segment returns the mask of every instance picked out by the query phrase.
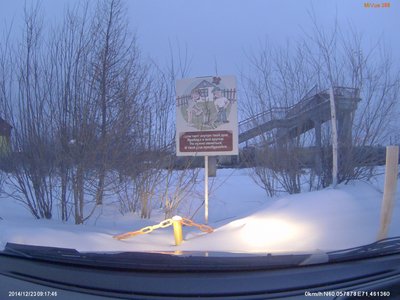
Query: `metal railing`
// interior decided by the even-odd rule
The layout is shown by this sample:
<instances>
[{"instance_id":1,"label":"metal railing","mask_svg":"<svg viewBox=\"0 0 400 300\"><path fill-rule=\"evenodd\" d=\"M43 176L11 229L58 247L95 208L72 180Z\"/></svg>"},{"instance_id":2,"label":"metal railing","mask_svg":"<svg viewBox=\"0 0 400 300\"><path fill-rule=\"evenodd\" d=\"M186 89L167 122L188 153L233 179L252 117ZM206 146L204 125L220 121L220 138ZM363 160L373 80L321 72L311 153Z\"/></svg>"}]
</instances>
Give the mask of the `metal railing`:
<instances>
[{"instance_id":1,"label":"metal railing","mask_svg":"<svg viewBox=\"0 0 400 300\"><path fill-rule=\"evenodd\" d=\"M316 84L312 89L309 90L301 100L292 106L288 107L275 107L259 113L239 122L239 133L242 133L274 120L282 120L292 118L302 113L315 108L320 105L329 101L329 95L330 89L326 89L319 92L318 93ZM355 88L341 87L333 87L333 92L336 97L347 98L359 98L359 89Z\"/></svg>"},{"instance_id":2,"label":"metal railing","mask_svg":"<svg viewBox=\"0 0 400 300\"><path fill-rule=\"evenodd\" d=\"M288 107L275 107L248 118L244 120L239 123L239 132L242 128L245 130L249 130L248 125L251 124L256 126L263 123L273 120L288 118L292 117L300 113L308 110L313 108L317 105L325 102L326 97L323 97L329 95L329 89L327 89L317 92L317 87L316 85L311 89L310 89L302 99L298 102L292 106ZM359 89L355 88L341 87L334 87L333 90L335 96L349 98L359 98Z\"/></svg>"},{"instance_id":3,"label":"metal railing","mask_svg":"<svg viewBox=\"0 0 400 300\"><path fill-rule=\"evenodd\" d=\"M239 132L242 132L250 129L255 127L273 120L281 119L285 118L285 115L288 109L289 108L285 108L279 107L277 108L272 108L266 111L264 111L254 116L248 118L240 122L239 123Z\"/></svg>"}]
</instances>

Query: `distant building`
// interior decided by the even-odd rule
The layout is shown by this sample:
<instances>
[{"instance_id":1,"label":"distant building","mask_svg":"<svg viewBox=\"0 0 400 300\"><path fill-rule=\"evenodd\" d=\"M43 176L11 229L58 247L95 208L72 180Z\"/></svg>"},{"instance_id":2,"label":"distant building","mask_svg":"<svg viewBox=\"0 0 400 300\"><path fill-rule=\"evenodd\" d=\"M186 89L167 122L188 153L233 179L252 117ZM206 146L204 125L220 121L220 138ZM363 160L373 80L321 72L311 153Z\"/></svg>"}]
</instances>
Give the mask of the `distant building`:
<instances>
[{"instance_id":1,"label":"distant building","mask_svg":"<svg viewBox=\"0 0 400 300\"><path fill-rule=\"evenodd\" d=\"M6 153L10 150L10 142L11 132L12 126L8 123L2 118L0 116L0 155L2 155Z\"/></svg>"}]
</instances>

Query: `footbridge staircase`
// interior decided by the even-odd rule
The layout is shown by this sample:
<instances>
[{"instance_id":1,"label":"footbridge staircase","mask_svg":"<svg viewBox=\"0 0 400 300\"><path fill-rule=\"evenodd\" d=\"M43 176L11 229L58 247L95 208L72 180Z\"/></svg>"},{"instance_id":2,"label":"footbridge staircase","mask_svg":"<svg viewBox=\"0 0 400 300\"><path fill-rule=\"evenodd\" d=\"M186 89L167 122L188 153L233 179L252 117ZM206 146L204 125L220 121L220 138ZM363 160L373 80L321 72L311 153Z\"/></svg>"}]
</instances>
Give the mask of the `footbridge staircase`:
<instances>
[{"instance_id":1,"label":"footbridge staircase","mask_svg":"<svg viewBox=\"0 0 400 300\"><path fill-rule=\"evenodd\" d=\"M319 91L314 87L307 95L294 105L290 107L284 107L272 108L242 121L239 124L239 144L247 143L259 136L266 137L265 142L268 144L279 142L298 136L312 129L315 129L316 139L317 145L320 144L321 124L331 120L330 103L330 89ZM351 138L352 116L355 111L360 100L359 90L354 88L340 87L333 87L333 91L336 107L339 131L339 135L342 142L351 142ZM276 134L272 135L267 135L274 130Z\"/></svg>"}]
</instances>

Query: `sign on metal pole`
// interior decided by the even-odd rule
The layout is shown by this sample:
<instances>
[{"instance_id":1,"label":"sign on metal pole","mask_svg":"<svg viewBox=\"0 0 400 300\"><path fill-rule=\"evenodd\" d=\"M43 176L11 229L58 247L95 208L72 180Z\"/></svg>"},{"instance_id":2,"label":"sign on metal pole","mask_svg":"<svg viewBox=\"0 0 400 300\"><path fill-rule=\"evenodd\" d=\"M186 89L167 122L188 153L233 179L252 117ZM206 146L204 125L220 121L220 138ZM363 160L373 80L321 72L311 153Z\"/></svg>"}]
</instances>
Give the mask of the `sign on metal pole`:
<instances>
[{"instance_id":1,"label":"sign on metal pole","mask_svg":"<svg viewBox=\"0 0 400 300\"><path fill-rule=\"evenodd\" d=\"M215 77L205 77L177 80L176 87L176 130L176 142L177 156L205 156L228 155L238 155L238 131L237 108L237 99L236 80L234 76L227 76Z\"/></svg>"},{"instance_id":2,"label":"sign on metal pole","mask_svg":"<svg viewBox=\"0 0 400 300\"><path fill-rule=\"evenodd\" d=\"M203 77L177 80L176 85L176 152L177 156L205 156L205 222L208 223L208 156L231 155L238 155L238 130L237 107L237 97L236 78L233 76L212 76L208 77Z\"/></svg>"}]
</instances>

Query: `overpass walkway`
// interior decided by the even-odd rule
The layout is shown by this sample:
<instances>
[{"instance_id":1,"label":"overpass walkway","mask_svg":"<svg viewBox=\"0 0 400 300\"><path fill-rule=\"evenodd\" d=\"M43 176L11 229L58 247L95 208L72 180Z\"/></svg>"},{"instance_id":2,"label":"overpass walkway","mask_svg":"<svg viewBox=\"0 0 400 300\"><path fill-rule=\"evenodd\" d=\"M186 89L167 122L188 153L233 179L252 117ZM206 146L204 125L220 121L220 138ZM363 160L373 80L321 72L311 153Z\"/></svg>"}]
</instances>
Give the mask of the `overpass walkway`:
<instances>
[{"instance_id":1,"label":"overpass walkway","mask_svg":"<svg viewBox=\"0 0 400 300\"><path fill-rule=\"evenodd\" d=\"M324 123L331 119L330 110L330 102L329 89L323 90L318 92L314 87L306 96L293 106L272 108L242 121L239 124L239 143L246 142L256 137L277 129L277 133L274 139L267 140L267 143L271 144L277 141L295 137ZM334 87L333 89L339 123L343 122L342 127L346 132L352 128L345 128L352 125L343 123L348 123L347 116L355 111L360 100L359 89L343 87Z\"/></svg>"}]
</instances>

